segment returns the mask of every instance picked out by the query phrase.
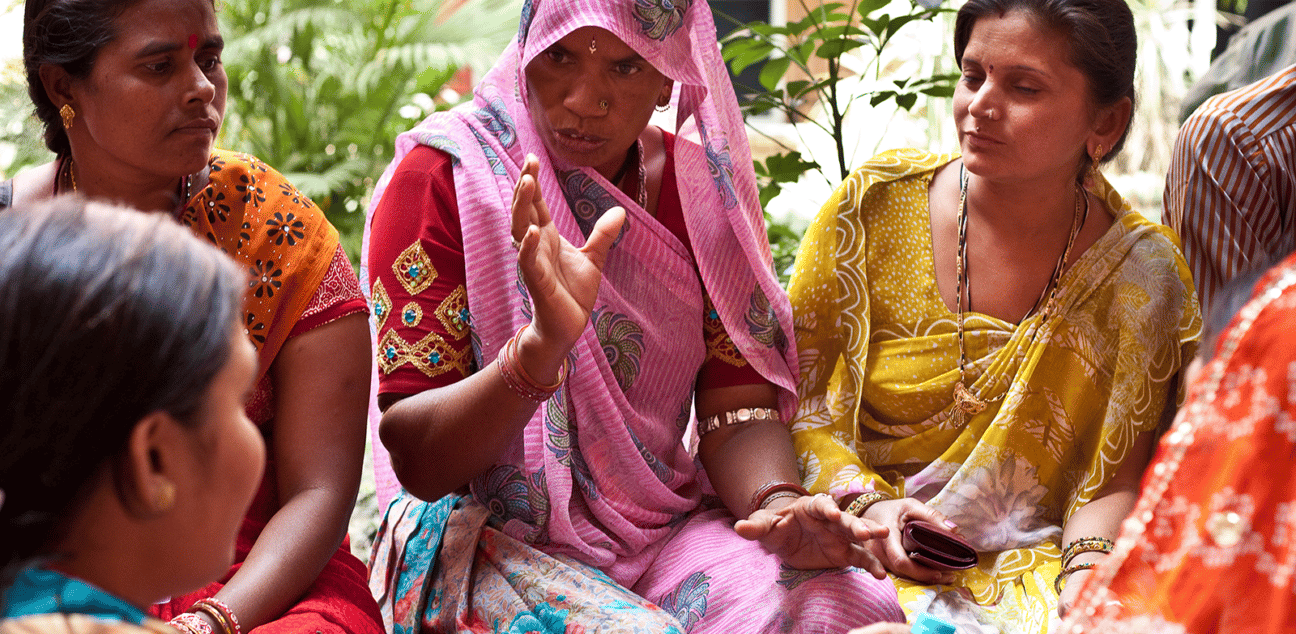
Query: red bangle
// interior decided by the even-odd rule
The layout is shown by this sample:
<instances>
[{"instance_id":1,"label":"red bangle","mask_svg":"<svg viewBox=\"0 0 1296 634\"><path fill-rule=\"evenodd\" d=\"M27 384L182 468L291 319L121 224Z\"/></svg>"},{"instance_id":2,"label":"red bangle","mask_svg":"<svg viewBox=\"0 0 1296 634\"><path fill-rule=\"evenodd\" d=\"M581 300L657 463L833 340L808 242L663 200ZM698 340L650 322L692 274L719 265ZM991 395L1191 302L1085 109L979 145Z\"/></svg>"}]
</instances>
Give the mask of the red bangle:
<instances>
[{"instance_id":1,"label":"red bangle","mask_svg":"<svg viewBox=\"0 0 1296 634\"><path fill-rule=\"evenodd\" d=\"M537 402L543 402L553 395L565 381L568 375L570 366L568 361L565 357L559 369L559 374L555 382L550 385L544 385L537 382L527 374L518 357L517 339L529 324L521 327L513 337L500 349L497 359L497 366L502 377L509 388L524 398Z\"/></svg>"},{"instance_id":2,"label":"red bangle","mask_svg":"<svg viewBox=\"0 0 1296 634\"><path fill-rule=\"evenodd\" d=\"M208 597L199 600L192 606L191 610L199 610L211 615L220 626L225 634L242 634L241 627L237 618L229 606L222 601L214 597Z\"/></svg>"},{"instance_id":3,"label":"red bangle","mask_svg":"<svg viewBox=\"0 0 1296 634\"><path fill-rule=\"evenodd\" d=\"M753 494L748 506L747 517L765 507L776 498L775 494L782 492L791 492L801 496L809 495L808 491L801 485L781 480L772 480L761 485ZM781 495L777 497L786 497Z\"/></svg>"}]
</instances>

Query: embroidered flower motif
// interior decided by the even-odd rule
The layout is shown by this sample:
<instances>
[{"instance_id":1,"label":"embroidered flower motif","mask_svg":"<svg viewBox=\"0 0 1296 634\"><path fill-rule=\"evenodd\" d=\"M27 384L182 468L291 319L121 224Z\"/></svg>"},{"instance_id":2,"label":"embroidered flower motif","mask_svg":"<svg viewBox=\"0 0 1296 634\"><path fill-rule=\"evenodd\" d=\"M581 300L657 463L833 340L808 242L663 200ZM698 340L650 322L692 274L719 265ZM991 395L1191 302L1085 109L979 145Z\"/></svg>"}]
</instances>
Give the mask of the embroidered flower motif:
<instances>
[{"instance_id":1,"label":"embroidered flower motif","mask_svg":"<svg viewBox=\"0 0 1296 634\"><path fill-rule=\"evenodd\" d=\"M250 222L243 222L240 227L240 231L238 235L237 248L242 249L244 245L251 242L251 238L252 228Z\"/></svg>"},{"instance_id":2,"label":"embroidered flower motif","mask_svg":"<svg viewBox=\"0 0 1296 634\"><path fill-rule=\"evenodd\" d=\"M465 287L461 284L448 296L439 305L435 313L438 319L448 334L452 335L456 340L461 339L468 334L470 326L470 314L468 310Z\"/></svg>"},{"instance_id":3,"label":"embroidered flower motif","mask_svg":"<svg viewBox=\"0 0 1296 634\"><path fill-rule=\"evenodd\" d=\"M411 365L428 377L435 377L455 369L465 376L469 374L469 351L456 349L448 344L441 336L434 332L429 333L416 343L410 344L398 335L394 329L388 329L378 343L377 358L380 371L385 374L389 374L405 364Z\"/></svg>"},{"instance_id":4,"label":"embroidered flower motif","mask_svg":"<svg viewBox=\"0 0 1296 634\"><path fill-rule=\"evenodd\" d=\"M421 245L420 241L416 240L401 253L393 264L393 270L398 281L409 295L416 295L431 286L438 274Z\"/></svg>"},{"instance_id":5,"label":"embroidered flower motif","mask_svg":"<svg viewBox=\"0 0 1296 634\"><path fill-rule=\"evenodd\" d=\"M737 205L736 187L733 180L734 170L727 141L721 139L719 148L713 147L713 143L705 126L699 122L699 130L704 150L709 172L721 197L722 206L727 209L731 209Z\"/></svg>"},{"instance_id":6,"label":"embroidered flower motif","mask_svg":"<svg viewBox=\"0 0 1296 634\"><path fill-rule=\"evenodd\" d=\"M547 446L559 463L570 468L574 482L589 500L597 499L599 495L592 478L590 470L579 448L579 438L577 426L570 419L565 396L567 385L563 385L547 402L544 419L547 436Z\"/></svg>"},{"instance_id":7,"label":"embroidered flower motif","mask_svg":"<svg viewBox=\"0 0 1296 634\"><path fill-rule=\"evenodd\" d=\"M295 187L288 183L279 183L279 187L283 196L290 199L295 204L301 205L304 198Z\"/></svg>"},{"instance_id":8,"label":"embroidered flower motif","mask_svg":"<svg viewBox=\"0 0 1296 634\"><path fill-rule=\"evenodd\" d=\"M534 15L534 8L533 4L534 0L525 0L521 10L518 38L519 43L525 43L531 22Z\"/></svg>"},{"instance_id":9,"label":"embroidered flower motif","mask_svg":"<svg viewBox=\"0 0 1296 634\"><path fill-rule=\"evenodd\" d=\"M381 330L382 329L388 316L391 312L392 308L392 302L380 278L374 282L371 293L372 312L375 322L375 330Z\"/></svg>"},{"instance_id":10,"label":"embroidered flower motif","mask_svg":"<svg viewBox=\"0 0 1296 634\"><path fill-rule=\"evenodd\" d=\"M515 144L517 139L515 126L508 113L506 104L500 98L493 98L485 106L477 110L474 114L484 127L494 135L504 149L510 148Z\"/></svg>"},{"instance_id":11,"label":"embroidered flower motif","mask_svg":"<svg viewBox=\"0 0 1296 634\"><path fill-rule=\"evenodd\" d=\"M749 308L746 318L749 332L755 340L782 353L786 350L788 341L773 306L769 301L762 288L757 284L754 288L750 300Z\"/></svg>"},{"instance_id":12,"label":"embroidered flower motif","mask_svg":"<svg viewBox=\"0 0 1296 634\"><path fill-rule=\"evenodd\" d=\"M266 339L263 333L266 327L264 324L259 321L253 313L249 312L245 314L245 334L259 346L265 343Z\"/></svg>"},{"instance_id":13,"label":"embroidered flower motif","mask_svg":"<svg viewBox=\"0 0 1296 634\"><path fill-rule=\"evenodd\" d=\"M583 235L588 238L599 218L611 208L619 205L618 201L588 174L580 170L557 171L561 189ZM626 230L623 224L622 236ZM620 234L616 241L620 241Z\"/></svg>"},{"instance_id":14,"label":"embroidered flower motif","mask_svg":"<svg viewBox=\"0 0 1296 634\"><path fill-rule=\"evenodd\" d=\"M606 307L595 311L591 319L605 357L620 388L624 392L629 390L640 371L640 363L643 352L644 342L643 329L626 315L610 312Z\"/></svg>"},{"instance_id":15,"label":"embroidered flower motif","mask_svg":"<svg viewBox=\"0 0 1296 634\"><path fill-rule=\"evenodd\" d=\"M458 143L448 136L443 134L436 134L425 131L410 132L419 144L424 145L440 150L450 156L452 167L460 167L462 150Z\"/></svg>"},{"instance_id":16,"label":"embroidered flower motif","mask_svg":"<svg viewBox=\"0 0 1296 634\"><path fill-rule=\"evenodd\" d=\"M253 295L258 298L272 298L276 290L282 286L281 277L283 273L282 269L276 267L276 263L272 260L263 261L258 259L250 269L252 278L249 283L250 287L254 288Z\"/></svg>"},{"instance_id":17,"label":"embroidered flower motif","mask_svg":"<svg viewBox=\"0 0 1296 634\"><path fill-rule=\"evenodd\" d=\"M515 465L500 465L492 469L486 476L482 492L485 504L493 516L506 523L511 520L518 520L531 525L536 518L531 505L527 479Z\"/></svg>"},{"instance_id":18,"label":"embroidered flower motif","mask_svg":"<svg viewBox=\"0 0 1296 634\"><path fill-rule=\"evenodd\" d=\"M298 240L304 239L304 222L290 212L286 216L279 212L275 212L271 218L267 219L267 236L274 241L276 245L282 245L285 240L290 246L295 246Z\"/></svg>"},{"instance_id":19,"label":"embroidered flower motif","mask_svg":"<svg viewBox=\"0 0 1296 634\"><path fill-rule=\"evenodd\" d=\"M791 568L784 564L781 564L779 578L776 583L790 592L806 582L827 573L832 572L840 573L840 570L821 569L819 570L800 570Z\"/></svg>"},{"instance_id":20,"label":"embroidered flower motif","mask_svg":"<svg viewBox=\"0 0 1296 634\"><path fill-rule=\"evenodd\" d=\"M664 611L673 616L684 626L685 630L689 630L705 616L708 607L709 585L710 577L700 570L688 576L675 590L655 602Z\"/></svg>"},{"instance_id":21,"label":"embroidered flower motif","mask_svg":"<svg viewBox=\"0 0 1296 634\"><path fill-rule=\"evenodd\" d=\"M979 527L977 532L967 532L964 536L980 551L1001 551L1038 543L1057 530L1042 515L1046 510L1040 503L1048 490L1039 481L1035 465L1009 451L1005 451L983 466L963 469L965 476L949 484L939 503L932 502L960 527Z\"/></svg>"},{"instance_id":22,"label":"embroidered flower motif","mask_svg":"<svg viewBox=\"0 0 1296 634\"><path fill-rule=\"evenodd\" d=\"M257 207L266 200L264 194L260 189L257 183L255 176L247 174L241 174L238 178L238 183L235 187L236 191L243 193L241 200L245 203L250 204L254 207Z\"/></svg>"},{"instance_id":23,"label":"embroidered flower motif","mask_svg":"<svg viewBox=\"0 0 1296 634\"><path fill-rule=\"evenodd\" d=\"M401 311L401 321L404 326L409 327L415 327L421 322L423 315L421 307L415 302L409 302Z\"/></svg>"},{"instance_id":24,"label":"embroidered flower motif","mask_svg":"<svg viewBox=\"0 0 1296 634\"><path fill-rule=\"evenodd\" d=\"M635 0L634 9L634 15L645 35L650 38L660 41L673 34L682 25L685 13L690 8L691 0Z\"/></svg>"},{"instance_id":25,"label":"embroidered flower motif","mask_svg":"<svg viewBox=\"0 0 1296 634\"><path fill-rule=\"evenodd\" d=\"M215 192L214 195L207 196L206 211L206 216L209 222L214 225L225 222L228 218L231 209L226 200L224 192Z\"/></svg>"},{"instance_id":26,"label":"embroidered flower motif","mask_svg":"<svg viewBox=\"0 0 1296 634\"><path fill-rule=\"evenodd\" d=\"M507 170L496 151L484 137L474 128L470 128L470 130L477 141L491 168L493 173L498 176L507 176Z\"/></svg>"},{"instance_id":27,"label":"embroidered flower motif","mask_svg":"<svg viewBox=\"0 0 1296 634\"><path fill-rule=\"evenodd\" d=\"M725 329L717 311L712 304L710 298L704 294L704 336L706 343L707 355L706 359L716 358L730 365L737 367L747 366L747 360L742 356L734 342Z\"/></svg>"}]
</instances>

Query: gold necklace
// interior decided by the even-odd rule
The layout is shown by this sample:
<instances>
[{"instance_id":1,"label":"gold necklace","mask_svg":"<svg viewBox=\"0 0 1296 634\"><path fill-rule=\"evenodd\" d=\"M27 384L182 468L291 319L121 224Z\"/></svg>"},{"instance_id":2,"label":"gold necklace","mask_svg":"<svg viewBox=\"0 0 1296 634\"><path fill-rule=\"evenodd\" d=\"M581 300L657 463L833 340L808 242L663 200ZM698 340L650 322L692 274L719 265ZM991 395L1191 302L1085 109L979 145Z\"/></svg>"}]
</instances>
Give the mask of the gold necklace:
<instances>
[{"instance_id":1,"label":"gold necklace","mask_svg":"<svg viewBox=\"0 0 1296 634\"><path fill-rule=\"evenodd\" d=\"M983 399L968 388L966 382L966 356L964 336L964 308L965 288L970 311L970 285L968 278L966 259L967 242L966 237L967 214L966 209L966 199L968 180L965 170L960 166L960 198L958 216L958 256L956 262L957 294L957 310L956 317L959 352L959 379L953 390L953 400L965 418L983 412L988 404L1003 398L1003 394L989 400ZM1077 183L1075 209L1071 228L1063 253L1056 264L1048 283L1028 313L1023 317L1023 321L1035 313L1046 296L1041 321L1047 320L1056 309L1057 286L1077 236L1088 215L1088 198Z\"/></svg>"},{"instance_id":2,"label":"gold necklace","mask_svg":"<svg viewBox=\"0 0 1296 634\"><path fill-rule=\"evenodd\" d=\"M74 162L69 155L63 162L56 178L55 195L68 189L64 184L70 185L70 192L76 194L78 190L75 177ZM177 217L180 216L191 197L191 175L185 175L178 185L178 189L182 194L182 198L176 212Z\"/></svg>"}]
</instances>

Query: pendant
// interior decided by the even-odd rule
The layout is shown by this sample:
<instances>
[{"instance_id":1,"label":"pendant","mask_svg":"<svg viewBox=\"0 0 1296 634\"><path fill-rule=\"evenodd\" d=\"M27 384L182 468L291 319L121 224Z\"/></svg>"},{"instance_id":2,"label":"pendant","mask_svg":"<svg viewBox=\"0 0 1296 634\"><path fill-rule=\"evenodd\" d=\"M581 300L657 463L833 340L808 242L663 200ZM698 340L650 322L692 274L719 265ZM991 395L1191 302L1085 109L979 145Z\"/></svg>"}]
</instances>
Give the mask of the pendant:
<instances>
[{"instance_id":1,"label":"pendant","mask_svg":"<svg viewBox=\"0 0 1296 634\"><path fill-rule=\"evenodd\" d=\"M975 415L985 410L987 403L967 389L963 383L960 381L955 384L953 392L954 401L958 408L966 415Z\"/></svg>"}]
</instances>

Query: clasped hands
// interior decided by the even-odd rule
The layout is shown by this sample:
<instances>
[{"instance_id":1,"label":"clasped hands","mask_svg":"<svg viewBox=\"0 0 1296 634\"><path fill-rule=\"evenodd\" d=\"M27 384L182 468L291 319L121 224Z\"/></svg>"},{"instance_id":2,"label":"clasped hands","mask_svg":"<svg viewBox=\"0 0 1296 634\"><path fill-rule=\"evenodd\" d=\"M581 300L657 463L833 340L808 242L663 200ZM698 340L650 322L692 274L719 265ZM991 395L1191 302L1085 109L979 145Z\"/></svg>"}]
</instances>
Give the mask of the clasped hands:
<instances>
[{"instance_id":1,"label":"clasped hands","mask_svg":"<svg viewBox=\"0 0 1296 634\"><path fill-rule=\"evenodd\" d=\"M924 583L951 583L955 576L951 573L934 570L910 559L901 543L902 528L909 520L922 520L951 527L944 516L930 506L909 498L878 502L870 506L863 517L855 517L842 511L830 496L821 494L790 499L780 499L735 524L735 531L744 538L757 541L791 568L816 569L850 566L862 568L880 580L889 572Z\"/></svg>"}]
</instances>

